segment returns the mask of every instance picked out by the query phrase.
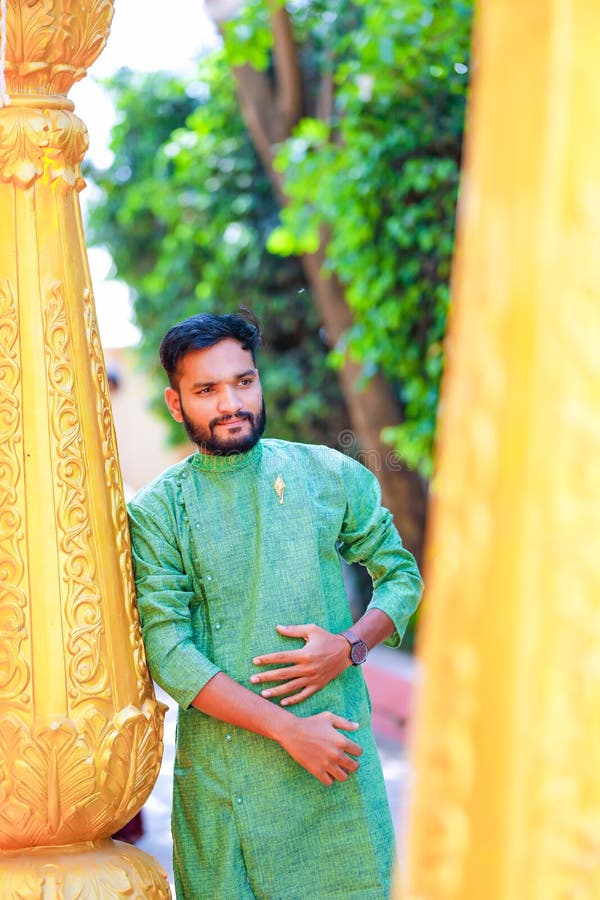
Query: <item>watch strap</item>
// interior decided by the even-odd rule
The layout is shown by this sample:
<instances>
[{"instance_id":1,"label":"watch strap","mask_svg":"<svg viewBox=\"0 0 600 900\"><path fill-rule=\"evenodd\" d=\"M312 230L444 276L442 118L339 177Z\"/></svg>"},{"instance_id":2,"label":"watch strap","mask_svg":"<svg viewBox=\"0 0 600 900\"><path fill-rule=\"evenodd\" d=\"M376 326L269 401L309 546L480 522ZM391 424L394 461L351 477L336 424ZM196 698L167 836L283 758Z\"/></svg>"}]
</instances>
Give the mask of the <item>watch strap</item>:
<instances>
[{"instance_id":1,"label":"watch strap","mask_svg":"<svg viewBox=\"0 0 600 900\"><path fill-rule=\"evenodd\" d=\"M352 629L349 628L339 633L343 636L349 641L350 645L353 645L361 640L355 633Z\"/></svg>"}]
</instances>

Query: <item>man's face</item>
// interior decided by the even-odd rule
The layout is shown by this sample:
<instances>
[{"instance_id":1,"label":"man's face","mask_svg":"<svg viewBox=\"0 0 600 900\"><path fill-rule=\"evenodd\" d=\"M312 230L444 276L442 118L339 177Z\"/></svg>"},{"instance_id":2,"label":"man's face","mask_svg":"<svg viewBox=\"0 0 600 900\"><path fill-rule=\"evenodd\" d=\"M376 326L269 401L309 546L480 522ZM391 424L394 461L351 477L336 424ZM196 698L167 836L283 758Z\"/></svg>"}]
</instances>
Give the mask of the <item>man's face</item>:
<instances>
[{"instance_id":1,"label":"man's face","mask_svg":"<svg viewBox=\"0 0 600 900\"><path fill-rule=\"evenodd\" d=\"M178 367L179 380L178 391L170 387L165 390L165 400L173 418L183 424L191 441L197 444L201 452L216 455L245 452L257 443L265 428L265 414L260 380L250 352L242 348L239 342L233 339L225 339L208 348L191 351L184 356Z\"/></svg>"}]
</instances>

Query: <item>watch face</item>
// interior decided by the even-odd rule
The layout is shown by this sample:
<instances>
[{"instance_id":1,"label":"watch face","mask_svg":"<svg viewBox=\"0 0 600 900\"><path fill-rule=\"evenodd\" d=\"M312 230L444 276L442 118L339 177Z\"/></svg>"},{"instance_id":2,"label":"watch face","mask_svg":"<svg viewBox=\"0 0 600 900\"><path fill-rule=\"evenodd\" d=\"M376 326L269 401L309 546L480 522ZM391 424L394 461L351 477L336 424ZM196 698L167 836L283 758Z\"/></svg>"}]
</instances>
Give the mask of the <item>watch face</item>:
<instances>
[{"instance_id":1,"label":"watch face","mask_svg":"<svg viewBox=\"0 0 600 900\"><path fill-rule=\"evenodd\" d=\"M350 656L351 660L354 665L360 665L365 662L368 654L368 649L366 644L361 639L351 645Z\"/></svg>"}]
</instances>

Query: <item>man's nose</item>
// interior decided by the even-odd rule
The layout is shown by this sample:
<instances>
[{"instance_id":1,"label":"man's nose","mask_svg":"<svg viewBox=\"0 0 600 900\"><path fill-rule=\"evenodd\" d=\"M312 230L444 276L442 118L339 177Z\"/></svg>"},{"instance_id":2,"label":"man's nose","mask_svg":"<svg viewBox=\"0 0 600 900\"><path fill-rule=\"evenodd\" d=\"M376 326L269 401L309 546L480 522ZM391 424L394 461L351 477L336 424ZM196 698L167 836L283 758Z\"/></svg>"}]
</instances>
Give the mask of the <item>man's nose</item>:
<instances>
[{"instance_id":1,"label":"man's nose","mask_svg":"<svg viewBox=\"0 0 600 900\"><path fill-rule=\"evenodd\" d=\"M242 407L242 402L234 386L229 385L225 385L219 395L218 409L221 414L232 414L238 412Z\"/></svg>"}]
</instances>

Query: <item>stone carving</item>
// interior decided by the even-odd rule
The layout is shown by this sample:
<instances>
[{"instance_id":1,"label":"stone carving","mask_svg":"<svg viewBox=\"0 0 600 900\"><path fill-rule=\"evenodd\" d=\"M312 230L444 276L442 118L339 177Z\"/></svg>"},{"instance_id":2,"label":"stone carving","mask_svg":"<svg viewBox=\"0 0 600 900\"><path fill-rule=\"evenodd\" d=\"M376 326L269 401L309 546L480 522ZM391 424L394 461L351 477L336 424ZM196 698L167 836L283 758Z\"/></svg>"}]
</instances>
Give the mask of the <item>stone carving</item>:
<instances>
[{"instance_id":1,"label":"stone carving","mask_svg":"<svg viewBox=\"0 0 600 900\"><path fill-rule=\"evenodd\" d=\"M28 0L28 2L9 2L7 20L7 49L6 82L9 94L19 91L35 93L42 89L45 94L66 95L74 83L84 77L89 67L105 46L113 14L113 0Z\"/></svg>"},{"instance_id":2,"label":"stone carving","mask_svg":"<svg viewBox=\"0 0 600 900\"><path fill-rule=\"evenodd\" d=\"M23 587L25 572L25 561L23 553L23 518L17 501L22 468L22 448L20 394L21 375L18 354L18 323L14 294L10 283L0 284L0 698L14 706L26 709L29 698L25 691L30 681L30 665L22 650L28 639L27 618L27 600Z\"/></svg>"},{"instance_id":3,"label":"stone carving","mask_svg":"<svg viewBox=\"0 0 600 900\"><path fill-rule=\"evenodd\" d=\"M113 0L8 0L6 82L11 104L0 109L0 222L4 223L0 263L0 894L9 897L45 900L169 897L166 875L152 858L128 845L107 840L141 808L153 786L161 763L163 704L156 701L146 663L136 606L127 521L103 357L94 312L77 191L84 185L79 169L87 146L87 133L66 94L104 47L112 16Z\"/></svg>"},{"instance_id":4,"label":"stone carving","mask_svg":"<svg viewBox=\"0 0 600 900\"><path fill-rule=\"evenodd\" d=\"M12 713L4 717L0 733L0 850L11 850L31 846L61 845L79 841L84 833L88 840L106 837L128 821L151 791L160 768L161 754L157 739L162 738L162 713L156 700L146 700L141 709L129 705L109 719L92 709L79 719L63 718L29 726Z\"/></svg>"},{"instance_id":5,"label":"stone carving","mask_svg":"<svg viewBox=\"0 0 600 900\"><path fill-rule=\"evenodd\" d=\"M106 484L110 491L111 513L116 539L116 551L118 555L118 567L124 596L133 599L135 595L135 587L131 556L128 523L121 475L119 467L116 440L109 398L110 397L92 295L90 289L84 289L84 314L89 356L93 380L97 388L96 401L96 409L104 459ZM137 685L139 693L139 703L148 695L150 681L142 639L137 608L132 601L128 606L129 628L128 632L137 674Z\"/></svg>"},{"instance_id":6,"label":"stone carving","mask_svg":"<svg viewBox=\"0 0 600 900\"><path fill-rule=\"evenodd\" d=\"M86 493L86 463L78 411L74 395L75 374L70 349L66 312L61 285L53 285L45 310L45 337L49 390L51 409L50 423L55 442L56 512L59 545L66 592L64 607L69 633L66 648L69 658L69 693L75 706L84 699L110 697L102 617L102 599L96 579L96 569L92 540L92 532Z\"/></svg>"},{"instance_id":7,"label":"stone carving","mask_svg":"<svg viewBox=\"0 0 600 900\"><path fill-rule=\"evenodd\" d=\"M20 108L15 104L4 111L0 121L0 176L4 182L13 181L18 187L27 188L43 175L51 182L61 178L65 189L82 189L85 183L81 176L80 165L88 146L88 135L84 123L70 111L65 109L54 110L50 109L40 110Z\"/></svg>"},{"instance_id":8,"label":"stone carving","mask_svg":"<svg viewBox=\"0 0 600 900\"><path fill-rule=\"evenodd\" d=\"M77 858L67 848L35 850L25 862L18 854L5 853L3 864L2 885L7 897L17 900L47 900L51 898L62 900L111 900L122 897L128 900L161 900L170 896L166 875L160 868L148 869L147 856L135 848L121 843L100 840L87 843L85 851L79 851Z\"/></svg>"}]
</instances>

